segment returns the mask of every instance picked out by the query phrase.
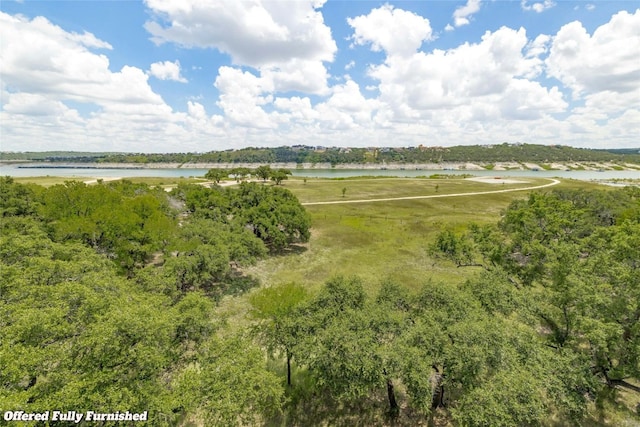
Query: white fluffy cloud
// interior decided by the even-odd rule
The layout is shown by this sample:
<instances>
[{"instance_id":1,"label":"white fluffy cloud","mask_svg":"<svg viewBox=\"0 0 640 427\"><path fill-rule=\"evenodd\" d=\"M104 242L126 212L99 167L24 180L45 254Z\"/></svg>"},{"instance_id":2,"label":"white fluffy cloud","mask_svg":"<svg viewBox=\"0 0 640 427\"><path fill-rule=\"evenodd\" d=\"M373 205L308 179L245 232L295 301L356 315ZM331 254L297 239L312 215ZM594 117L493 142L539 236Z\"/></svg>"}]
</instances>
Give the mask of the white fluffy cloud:
<instances>
[{"instance_id":1,"label":"white fluffy cloud","mask_svg":"<svg viewBox=\"0 0 640 427\"><path fill-rule=\"evenodd\" d=\"M50 99L38 94L22 93L17 93L9 94L3 97L4 102L3 110L8 113L14 115L20 115L40 117L48 116L53 117L63 116L69 113L73 116L78 117L77 112L68 108L64 103Z\"/></svg>"},{"instance_id":2,"label":"white fluffy cloud","mask_svg":"<svg viewBox=\"0 0 640 427\"><path fill-rule=\"evenodd\" d=\"M279 110L287 114L290 122L295 122L304 125L311 125L318 119L319 114L313 107L309 98L307 97L299 97L295 96L290 98L283 97L279 97L274 100L274 106Z\"/></svg>"},{"instance_id":3,"label":"white fluffy cloud","mask_svg":"<svg viewBox=\"0 0 640 427\"><path fill-rule=\"evenodd\" d=\"M434 36L429 19L387 4L346 20L353 32L348 39L358 64L365 64L364 49L379 52L377 63L369 64L367 80L329 74L325 64L332 61L337 47L319 9L325 1L294 1L212 2L149 0L145 4L154 14L146 26L156 43L175 43L178 49L188 46L217 49L230 55L234 64L218 67L214 84L219 97L212 99L190 92L185 105L171 108L153 88L154 78L185 82L180 87L188 91L193 83L185 81L179 61L154 62L147 71L128 65L112 71L109 56L114 47L90 33L70 33L42 18L31 19L0 13L1 121L3 128L3 149L18 149L26 141L39 141L38 149L144 151L204 151L221 148L309 143L315 145L441 145L520 141L594 146L613 137L619 146L637 146L640 90L640 12L620 12L590 34L579 21L567 24L554 35L528 35L526 30L503 27L486 33L479 39L441 50L427 47ZM470 0L453 14L457 26L466 23L480 9L480 1ZM346 60L348 71L357 77L360 69ZM535 4L521 3L535 11ZM218 114L206 113L217 106Z\"/></svg>"},{"instance_id":4,"label":"white fluffy cloud","mask_svg":"<svg viewBox=\"0 0 640 427\"><path fill-rule=\"evenodd\" d=\"M599 27L590 35L580 22L576 21L563 26L553 38L546 64L548 75L556 78L572 89L575 97L585 94L607 91L622 93L637 91L640 85L640 8L633 14L623 11L614 15L609 22Z\"/></svg>"},{"instance_id":5,"label":"white fluffy cloud","mask_svg":"<svg viewBox=\"0 0 640 427\"><path fill-rule=\"evenodd\" d=\"M335 129L347 129L362 126L367 127L372 125L372 114L378 105L378 101L367 99L363 96L357 83L351 80L347 80L344 84L334 86L332 89L332 94L327 101L319 104L315 108L319 115L319 120L324 123L327 127Z\"/></svg>"},{"instance_id":6,"label":"white fluffy cloud","mask_svg":"<svg viewBox=\"0 0 640 427\"><path fill-rule=\"evenodd\" d=\"M273 79L262 77L231 67L221 67L215 85L220 93L218 105L224 112L226 118L234 124L247 128L266 129L289 132L293 129L314 129L318 126L329 130L352 129L361 126L371 126L372 114L377 105L377 101L367 99L363 96L357 83L350 80L332 87L326 100L313 106L308 97L295 96L290 98L274 95Z\"/></svg>"},{"instance_id":7,"label":"white fluffy cloud","mask_svg":"<svg viewBox=\"0 0 640 427\"><path fill-rule=\"evenodd\" d=\"M180 62L176 60L175 62L168 61L152 63L149 70L149 74L161 80L170 80L179 82L183 83L187 83L187 80L181 75L181 71Z\"/></svg>"},{"instance_id":8,"label":"white fluffy cloud","mask_svg":"<svg viewBox=\"0 0 640 427\"><path fill-rule=\"evenodd\" d=\"M46 94L49 99L94 103L105 107L114 108L116 104L123 105L131 104L144 105L148 104L155 105L163 103L162 99L150 89L147 83L147 76L138 68L125 66L118 72L110 72L108 59L105 55L92 52L89 48L110 48L108 43L98 40L91 34L78 35L66 32L40 16L30 21L25 18L12 16L0 12L0 37L4 41L0 56L2 63L2 74L4 83L20 92Z\"/></svg>"},{"instance_id":9,"label":"white fluffy cloud","mask_svg":"<svg viewBox=\"0 0 640 427\"><path fill-rule=\"evenodd\" d=\"M333 61L337 48L329 27L325 25L322 13L318 10L325 1L307 0L292 1L274 0L245 2L233 0L206 2L195 0L170 1L166 0L145 0L147 7L155 13L154 18L145 24L145 28L152 34L152 40L157 43L173 43L187 47L213 48L230 55L235 65L250 66L260 71L263 77L271 80L276 91L296 91L319 94L328 94L328 74L324 63Z\"/></svg>"},{"instance_id":10,"label":"white fluffy cloud","mask_svg":"<svg viewBox=\"0 0 640 427\"><path fill-rule=\"evenodd\" d=\"M323 5L324 1L313 0L283 1L270 0L266 1L256 0L249 2L233 0L223 0L212 2L193 0L170 1L166 0L144 0L147 7L155 13L154 19L146 23L145 27L152 35L156 43L170 42L189 47L214 48L230 54L235 63L257 67L282 63L294 58L303 60L332 61L337 48L331 34L330 28L324 24L323 16L317 9Z\"/></svg>"},{"instance_id":11,"label":"white fluffy cloud","mask_svg":"<svg viewBox=\"0 0 640 427\"><path fill-rule=\"evenodd\" d=\"M275 128L276 124L272 117L261 107L273 102L273 86L270 80L258 77L247 71L225 66L220 68L215 84L220 93L218 105L224 112L226 118L236 125L259 128Z\"/></svg>"},{"instance_id":12,"label":"white fluffy cloud","mask_svg":"<svg viewBox=\"0 0 640 427\"><path fill-rule=\"evenodd\" d=\"M587 139L592 147L606 147L609 141L614 140L618 146L637 146L637 138L640 115L640 36L637 30L640 26L640 9L633 14L623 11L613 15L610 21L600 26L590 35L579 21L564 25L550 41L549 54L545 61L546 72L548 76L558 79L563 85L571 90L576 107L572 108L564 123L566 127L560 137L569 144L582 145Z\"/></svg>"},{"instance_id":13,"label":"white fluffy cloud","mask_svg":"<svg viewBox=\"0 0 640 427\"><path fill-rule=\"evenodd\" d=\"M327 82L329 75L322 62L302 60L294 58L287 62L282 63L278 65L260 67L259 70L262 78L271 81L271 85L276 92L284 92L295 91L322 95L328 92Z\"/></svg>"},{"instance_id":14,"label":"white fluffy cloud","mask_svg":"<svg viewBox=\"0 0 640 427\"><path fill-rule=\"evenodd\" d=\"M470 18L473 14L477 13L480 9L481 4L481 0L467 0L466 5L457 8L453 14L454 22L454 26L458 27L470 24Z\"/></svg>"},{"instance_id":15,"label":"white fluffy cloud","mask_svg":"<svg viewBox=\"0 0 640 427\"><path fill-rule=\"evenodd\" d=\"M555 2L551 0L545 0L538 2L534 2L530 5L528 0L521 0L521 6L523 10L529 11L533 11L537 13L540 13L555 6Z\"/></svg>"},{"instance_id":16,"label":"white fluffy cloud","mask_svg":"<svg viewBox=\"0 0 640 427\"><path fill-rule=\"evenodd\" d=\"M388 3L381 7L373 10L367 15L347 19L348 24L355 30L352 39L355 44L362 45L371 44L372 50L377 51L384 51L389 55L407 56L416 52L424 41L432 39L432 31L429 20L414 13L395 8Z\"/></svg>"},{"instance_id":17,"label":"white fluffy cloud","mask_svg":"<svg viewBox=\"0 0 640 427\"><path fill-rule=\"evenodd\" d=\"M211 128L188 128L193 119L189 115L174 112L149 85L147 74L141 69L125 65L118 71L111 71L108 56L92 51L98 49L112 49L109 44L88 33L80 34L67 32L40 16L32 20L19 16L13 16L0 12L0 37L3 41L0 57L2 72L2 96L3 102L0 119L3 124L3 148L17 150L25 143L38 145L34 149L112 150L127 151L134 149L149 151L166 151L170 140L175 140L176 134L187 140L201 140Z\"/></svg>"},{"instance_id":18,"label":"white fluffy cloud","mask_svg":"<svg viewBox=\"0 0 640 427\"><path fill-rule=\"evenodd\" d=\"M566 106L558 89L546 89L537 82L525 79L540 74L542 61L537 54L544 52L539 47L544 41L539 40L527 49L529 44L524 29L516 30L504 27L493 33L487 31L479 44L465 44L447 51L435 50L431 53L419 52L408 58L387 57L385 63L371 68L370 75L380 82L381 99L393 110L398 120L426 118L430 116L429 110L442 109L451 109L464 106L481 106L497 114L501 111L512 115L519 111L519 118L536 117L542 114L562 111ZM521 103L515 111L511 109L516 100Z\"/></svg>"}]
</instances>

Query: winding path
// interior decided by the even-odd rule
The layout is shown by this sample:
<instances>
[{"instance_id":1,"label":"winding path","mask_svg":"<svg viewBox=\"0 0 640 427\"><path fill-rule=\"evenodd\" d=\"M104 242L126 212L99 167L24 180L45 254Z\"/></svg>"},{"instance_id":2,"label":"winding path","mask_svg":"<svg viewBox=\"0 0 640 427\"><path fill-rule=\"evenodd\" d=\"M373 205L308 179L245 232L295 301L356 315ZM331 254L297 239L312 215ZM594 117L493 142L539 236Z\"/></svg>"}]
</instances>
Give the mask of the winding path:
<instances>
[{"instance_id":1,"label":"winding path","mask_svg":"<svg viewBox=\"0 0 640 427\"><path fill-rule=\"evenodd\" d=\"M390 201L409 200L424 199L437 198L456 197L478 195L502 193L533 190L554 186L560 183L558 179L544 178L553 181L547 184L537 186L487 191L463 193L443 194L419 196L412 196L392 198L369 199L349 200L328 201L322 202L314 202L300 203L304 206L337 204L358 203L366 203Z\"/></svg>"}]
</instances>

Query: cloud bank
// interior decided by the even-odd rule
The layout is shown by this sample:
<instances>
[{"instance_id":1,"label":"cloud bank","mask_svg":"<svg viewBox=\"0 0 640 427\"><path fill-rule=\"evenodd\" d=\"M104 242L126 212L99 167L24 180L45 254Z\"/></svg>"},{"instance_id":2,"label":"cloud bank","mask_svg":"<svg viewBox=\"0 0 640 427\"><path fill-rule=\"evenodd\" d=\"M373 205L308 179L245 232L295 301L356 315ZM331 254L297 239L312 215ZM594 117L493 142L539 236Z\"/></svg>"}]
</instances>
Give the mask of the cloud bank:
<instances>
[{"instance_id":1,"label":"cloud bank","mask_svg":"<svg viewBox=\"0 0 640 427\"><path fill-rule=\"evenodd\" d=\"M168 104L153 86L153 80L173 81L187 88L192 80L185 78L179 60L150 62L144 69L127 64L114 70L109 56L114 46L88 32L69 32L43 17L29 18L0 12L1 70L3 150L180 151L203 151L250 146L276 146L301 143L317 145L448 145L519 141L601 147L615 141L616 146L637 146L637 133L640 120L640 11L617 13L590 34L579 20L565 24L554 34L528 34L527 29L504 26L484 33L481 38L446 49L431 48L435 37L429 18L387 4L363 14L344 18L350 31L343 52L374 52L379 55L366 66L366 81L331 73L330 67L341 52L322 13L324 1L205 2L146 0L151 17L144 25L153 43L171 45L181 50L200 49L228 55L231 64L218 67L210 82L218 97L205 101L192 97L179 109ZM465 25L480 8L480 2L471 0L453 13L455 26ZM537 12L552 5L547 1L539 3L522 2L522 7ZM340 69L352 71L359 61L350 60Z\"/></svg>"}]
</instances>

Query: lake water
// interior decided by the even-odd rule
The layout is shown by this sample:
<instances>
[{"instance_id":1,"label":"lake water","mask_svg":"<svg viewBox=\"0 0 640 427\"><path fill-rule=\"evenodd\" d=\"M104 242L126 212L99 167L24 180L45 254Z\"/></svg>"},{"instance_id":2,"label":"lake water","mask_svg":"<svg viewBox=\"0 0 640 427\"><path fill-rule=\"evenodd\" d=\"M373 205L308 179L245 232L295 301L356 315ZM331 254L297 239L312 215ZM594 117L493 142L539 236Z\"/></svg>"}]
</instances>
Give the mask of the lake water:
<instances>
[{"instance_id":1,"label":"lake water","mask_svg":"<svg viewBox=\"0 0 640 427\"><path fill-rule=\"evenodd\" d=\"M322 178L342 178L360 176L383 176L408 177L429 176L433 174L469 174L477 176L524 177L555 177L586 180L640 179L640 171L550 171L542 170L538 171L520 170L499 171L479 170L417 170L413 169L397 170L338 169L293 169L292 174L299 177ZM139 169L119 168L109 169L87 168L20 168L15 165L0 165L0 176L24 177L37 176L51 176L75 178L110 177L203 177L209 169L193 169L185 168L163 169Z\"/></svg>"}]
</instances>

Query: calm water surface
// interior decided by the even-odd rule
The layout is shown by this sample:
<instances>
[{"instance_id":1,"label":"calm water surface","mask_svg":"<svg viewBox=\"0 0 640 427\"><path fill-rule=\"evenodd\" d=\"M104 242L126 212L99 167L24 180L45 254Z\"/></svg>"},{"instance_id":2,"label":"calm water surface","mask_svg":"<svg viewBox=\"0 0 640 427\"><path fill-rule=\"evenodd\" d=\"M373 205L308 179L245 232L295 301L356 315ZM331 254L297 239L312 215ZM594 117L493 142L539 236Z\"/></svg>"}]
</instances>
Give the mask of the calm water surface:
<instances>
[{"instance_id":1,"label":"calm water surface","mask_svg":"<svg viewBox=\"0 0 640 427\"><path fill-rule=\"evenodd\" d=\"M585 180L640 179L640 171L548 171L544 170L536 171L525 171L517 170L503 171L475 170L417 170L413 169L397 170L332 169L295 169L291 171L294 176L316 178L342 178L360 176L382 176L411 177L428 176L434 174L469 174L477 176L526 177L555 177ZM39 176L50 176L76 178L109 177L203 177L209 169L190 169L186 168L164 169L131 169L127 168L117 169L73 168L20 168L15 165L0 165L0 176L24 177Z\"/></svg>"}]
</instances>

